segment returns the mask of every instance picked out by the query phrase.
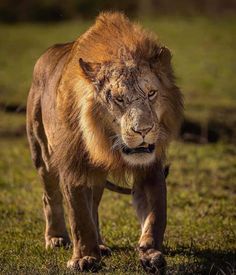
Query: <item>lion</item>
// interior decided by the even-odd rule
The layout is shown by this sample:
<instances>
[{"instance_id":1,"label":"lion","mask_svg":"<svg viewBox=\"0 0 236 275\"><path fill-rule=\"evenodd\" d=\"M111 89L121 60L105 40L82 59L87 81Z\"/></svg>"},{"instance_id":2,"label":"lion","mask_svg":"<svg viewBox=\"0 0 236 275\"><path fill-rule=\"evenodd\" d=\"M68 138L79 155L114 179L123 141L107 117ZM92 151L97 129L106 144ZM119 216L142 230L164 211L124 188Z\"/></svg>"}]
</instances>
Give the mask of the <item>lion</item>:
<instances>
[{"instance_id":1,"label":"lion","mask_svg":"<svg viewBox=\"0 0 236 275\"><path fill-rule=\"evenodd\" d=\"M183 111L182 93L176 85L171 63L171 54L169 49L161 44L155 36L130 20L120 12L106 12L100 14L93 25L74 42L52 46L37 61L34 69L32 83L27 102L27 133L33 162L43 183L43 206L46 222L45 236L46 248L70 245L70 241L64 217L63 200L66 202L73 246L73 254L66 267L81 271L93 271L97 269L102 255L110 253L110 249L104 244L99 230L98 209L105 186L114 190L114 184L107 182L108 176L118 182L131 180L133 204L141 225L141 234L138 244L139 258L145 270L154 273L162 272L166 265L162 250L162 246L166 224L166 189L164 165L167 146L178 131ZM120 187L124 192L128 194L130 190Z\"/></svg>"}]
</instances>

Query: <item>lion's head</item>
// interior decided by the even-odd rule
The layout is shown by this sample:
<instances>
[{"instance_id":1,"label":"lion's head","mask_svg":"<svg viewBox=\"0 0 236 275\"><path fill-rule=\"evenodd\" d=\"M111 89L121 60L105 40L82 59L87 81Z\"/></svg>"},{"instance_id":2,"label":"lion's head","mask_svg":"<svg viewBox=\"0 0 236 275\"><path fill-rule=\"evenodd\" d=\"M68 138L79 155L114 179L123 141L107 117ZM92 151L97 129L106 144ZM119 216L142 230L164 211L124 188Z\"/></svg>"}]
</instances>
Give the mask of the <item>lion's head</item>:
<instances>
[{"instance_id":1,"label":"lion's head","mask_svg":"<svg viewBox=\"0 0 236 275\"><path fill-rule=\"evenodd\" d=\"M112 162L120 160L131 166L148 166L158 158L163 157L166 147L178 128L182 113L182 96L175 84L171 66L171 55L169 50L158 43L155 37L132 23L125 17L118 14L105 13L99 16L94 26L77 41L76 54L72 63L74 67L73 74L74 81L77 91L82 89L82 99L80 103L81 109L80 115L85 143L92 159L96 162ZM78 75L87 81L76 80ZM76 74L77 70L80 66L80 71Z\"/></svg>"},{"instance_id":2,"label":"lion's head","mask_svg":"<svg viewBox=\"0 0 236 275\"><path fill-rule=\"evenodd\" d=\"M98 93L97 99L104 108L104 116L109 117L109 121L114 135L112 141L113 150L119 150L124 160L132 165L146 165L155 160L155 152L157 147L168 139L170 134L162 122L162 118L166 97L166 92L160 81L150 67L149 64L138 64L132 62L121 64L107 64L101 65L97 72L93 71L92 64L85 63L81 58L80 63L84 70L87 76L91 77L96 83L100 83L98 76L102 71L102 78L105 76L104 82L101 88L97 87Z\"/></svg>"}]
</instances>

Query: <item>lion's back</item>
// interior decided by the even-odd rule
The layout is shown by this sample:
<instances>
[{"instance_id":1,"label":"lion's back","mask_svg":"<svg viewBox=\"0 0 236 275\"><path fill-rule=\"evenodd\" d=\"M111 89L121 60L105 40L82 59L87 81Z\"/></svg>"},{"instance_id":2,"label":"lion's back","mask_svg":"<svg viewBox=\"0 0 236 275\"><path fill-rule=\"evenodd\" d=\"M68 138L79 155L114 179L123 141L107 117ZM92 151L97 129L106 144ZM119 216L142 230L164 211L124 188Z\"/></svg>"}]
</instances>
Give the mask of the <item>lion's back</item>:
<instances>
[{"instance_id":1,"label":"lion's back","mask_svg":"<svg viewBox=\"0 0 236 275\"><path fill-rule=\"evenodd\" d=\"M53 125L55 121L55 111L56 91L62 75L63 69L66 63L73 45L73 42L63 44L58 44L51 47L47 50L41 56L37 61L34 67L33 78L27 102L27 133L29 139L33 139L33 137L39 134L43 140L45 140L45 135L49 137L53 129ZM38 130L35 128L40 128L40 130L38 134L34 133Z\"/></svg>"}]
</instances>

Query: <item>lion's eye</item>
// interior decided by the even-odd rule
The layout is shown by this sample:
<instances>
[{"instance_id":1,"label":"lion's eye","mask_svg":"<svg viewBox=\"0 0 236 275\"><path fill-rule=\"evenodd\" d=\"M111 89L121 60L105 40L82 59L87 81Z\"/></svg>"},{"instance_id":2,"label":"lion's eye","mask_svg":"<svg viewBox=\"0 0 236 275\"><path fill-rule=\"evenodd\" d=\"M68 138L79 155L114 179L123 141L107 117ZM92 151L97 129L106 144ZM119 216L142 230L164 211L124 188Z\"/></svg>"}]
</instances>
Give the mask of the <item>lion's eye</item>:
<instances>
[{"instance_id":1,"label":"lion's eye","mask_svg":"<svg viewBox=\"0 0 236 275\"><path fill-rule=\"evenodd\" d=\"M117 102L122 103L124 102L124 100L122 96L117 96L116 99Z\"/></svg>"},{"instance_id":2,"label":"lion's eye","mask_svg":"<svg viewBox=\"0 0 236 275\"><path fill-rule=\"evenodd\" d=\"M157 92L156 90L150 90L148 94L149 99L152 99L156 96Z\"/></svg>"}]
</instances>

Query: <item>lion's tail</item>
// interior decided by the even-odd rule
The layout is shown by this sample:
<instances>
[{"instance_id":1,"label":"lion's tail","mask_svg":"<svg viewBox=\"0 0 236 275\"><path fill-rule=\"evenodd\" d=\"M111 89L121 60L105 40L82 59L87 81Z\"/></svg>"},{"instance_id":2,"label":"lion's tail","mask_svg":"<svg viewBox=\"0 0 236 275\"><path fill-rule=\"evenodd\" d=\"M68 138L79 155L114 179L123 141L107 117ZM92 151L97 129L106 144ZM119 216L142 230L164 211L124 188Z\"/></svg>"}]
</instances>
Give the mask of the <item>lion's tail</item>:
<instances>
[{"instance_id":1,"label":"lion's tail","mask_svg":"<svg viewBox=\"0 0 236 275\"><path fill-rule=\"evenodd\" d=\"M110 182L111 181L106 181L105 188L111 191L116 192L122 194L127 194L127 195L131 194L131 189L129 188L122 187Z\"/></svg>"},{"instance_id":2,"label":"lion's tail","mask_svg":"<svg viewBox=\"0 0 236 275\"><path fill-rule=\"evenodd\" d=\"M111 181L106 181L105 188L111 191L116 192L122 194L130 195L132 191L132 189L119 186L115 184L110 182ZM166 165L164 169L164 174L166 179L169 173L170 165Z\"/></svg>"}]
</instances>

